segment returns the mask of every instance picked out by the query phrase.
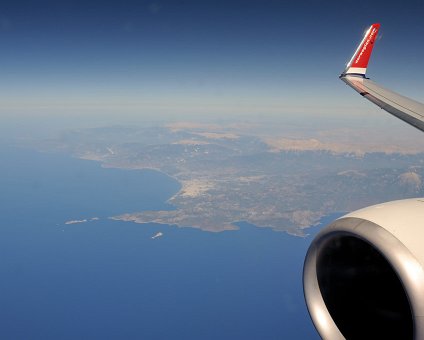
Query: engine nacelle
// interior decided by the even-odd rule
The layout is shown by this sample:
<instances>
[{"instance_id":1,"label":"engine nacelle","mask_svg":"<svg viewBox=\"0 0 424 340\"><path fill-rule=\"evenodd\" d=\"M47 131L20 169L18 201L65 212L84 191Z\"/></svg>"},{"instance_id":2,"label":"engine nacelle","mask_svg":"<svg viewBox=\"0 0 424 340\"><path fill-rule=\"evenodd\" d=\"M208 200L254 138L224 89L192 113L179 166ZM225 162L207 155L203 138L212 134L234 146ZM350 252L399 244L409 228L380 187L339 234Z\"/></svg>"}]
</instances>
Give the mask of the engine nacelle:
<instances>
[{"instance_id":1,"label":"engine nacelle","mask_svg":"<svg viewBox=\"0 0 424 340\"><path fill-rule=\"evenodd\" d=\"M304 293L309 312L316 328L323 339L424 339L424 198L390 202L365 208L349 214L335 221L320 232L313 241L306 256L303 275Z\"/></svg>"}]
</instances>

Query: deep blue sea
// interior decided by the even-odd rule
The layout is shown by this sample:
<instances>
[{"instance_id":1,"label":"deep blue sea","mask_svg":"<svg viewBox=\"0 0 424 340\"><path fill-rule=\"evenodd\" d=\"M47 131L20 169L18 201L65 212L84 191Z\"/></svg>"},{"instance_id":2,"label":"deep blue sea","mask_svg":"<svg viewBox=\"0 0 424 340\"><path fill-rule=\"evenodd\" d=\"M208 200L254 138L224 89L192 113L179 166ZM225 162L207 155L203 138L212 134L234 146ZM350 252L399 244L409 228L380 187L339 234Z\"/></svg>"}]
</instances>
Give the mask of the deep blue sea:
<instances>
[{"instance_id":1,"label":"deep blue sea","mask_svg":"<svg viewBox=\"0 0 424 340\"><path fill-rule=\"evenodd\" d=\"M301 238L241 223L240 230L217 233L204 232L189 228L152 224L138 224L115 221L106 218L122 213L147 210L172 209L165 201L179 190L179 184L173 179L157 171L137 171L102 168L99 163L75 159L61 155L40 153L13 148L2 148L0 155L0 339L264 339L318 339L305 307L302 290L302 269L304 256L312 237ZM100 219L84 223L65 225L65 221L94 218ZM154 240L150 237L161 231L163 236ZM321 227L314 227L309 230L313 235ZM323 224L335 217L330 215Z\"/></svg>"}]
</instances>

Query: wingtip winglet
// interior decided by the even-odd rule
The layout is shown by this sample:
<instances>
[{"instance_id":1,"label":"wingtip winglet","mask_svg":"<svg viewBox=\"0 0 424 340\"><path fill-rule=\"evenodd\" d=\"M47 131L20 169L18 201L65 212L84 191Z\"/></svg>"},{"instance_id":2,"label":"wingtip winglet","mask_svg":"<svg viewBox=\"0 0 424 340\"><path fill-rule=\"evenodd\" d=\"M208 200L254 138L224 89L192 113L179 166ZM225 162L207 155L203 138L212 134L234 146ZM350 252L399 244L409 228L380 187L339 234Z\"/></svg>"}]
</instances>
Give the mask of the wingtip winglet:
<instances>
[{"instance_id":1,"label":"wingtip winglet","mask_svg":"<svg viewBox=\"0 0 424 340\"><path fill-rule=\"evenodd\" d=\"M365 77L366 71L368 64L373 48L376 39L380 28L380 23L373 23L365 33L363 38L344 71L341 76L351 75L355 75Z\"/></svg>"}]
</instances>

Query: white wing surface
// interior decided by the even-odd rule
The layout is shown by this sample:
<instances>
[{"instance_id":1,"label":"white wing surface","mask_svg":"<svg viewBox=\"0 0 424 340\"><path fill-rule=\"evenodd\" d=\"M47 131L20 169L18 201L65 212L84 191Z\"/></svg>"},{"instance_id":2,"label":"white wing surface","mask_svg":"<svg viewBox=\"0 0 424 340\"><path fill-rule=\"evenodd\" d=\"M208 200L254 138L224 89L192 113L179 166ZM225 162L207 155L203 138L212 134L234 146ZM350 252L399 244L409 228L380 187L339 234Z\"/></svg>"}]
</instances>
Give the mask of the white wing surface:
<instances>
[{"instance_id":1,"label":"white wing surface","mask_svg":"<svg viewBox=\"0 0 424 340\"><path fill-rule=\"evenodd\" d=\"M340 76L341 80L351 87L364 97L391 114L406 122L424 132L424 104L398 94L383 87L368 79L365 75L372 49L381 24L373 24L367 31L357 50L348 64L344 72Z\"/></svg>"}]
</instances>

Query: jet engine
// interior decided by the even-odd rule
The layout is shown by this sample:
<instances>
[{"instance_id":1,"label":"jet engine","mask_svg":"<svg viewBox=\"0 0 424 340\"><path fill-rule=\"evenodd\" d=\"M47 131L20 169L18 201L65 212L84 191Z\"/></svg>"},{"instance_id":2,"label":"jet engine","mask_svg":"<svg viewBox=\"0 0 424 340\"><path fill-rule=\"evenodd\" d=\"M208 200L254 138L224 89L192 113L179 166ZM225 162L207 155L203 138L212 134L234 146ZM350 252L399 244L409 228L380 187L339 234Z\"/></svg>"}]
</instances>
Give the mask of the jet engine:
<instances>
[{"instance_id":1,"label":"jet engine","mask_svg":"<svg viewBox=\"0 0 424 340\"><path fill-rule=\"evenodd\" d=\"M303 277L304 293L308 309L315 327L323 339L424 339L424 198L389 202L365 208L341 217L323 229L314 239L309 249L305 260Z\"/></svg>"}]
</instances>

